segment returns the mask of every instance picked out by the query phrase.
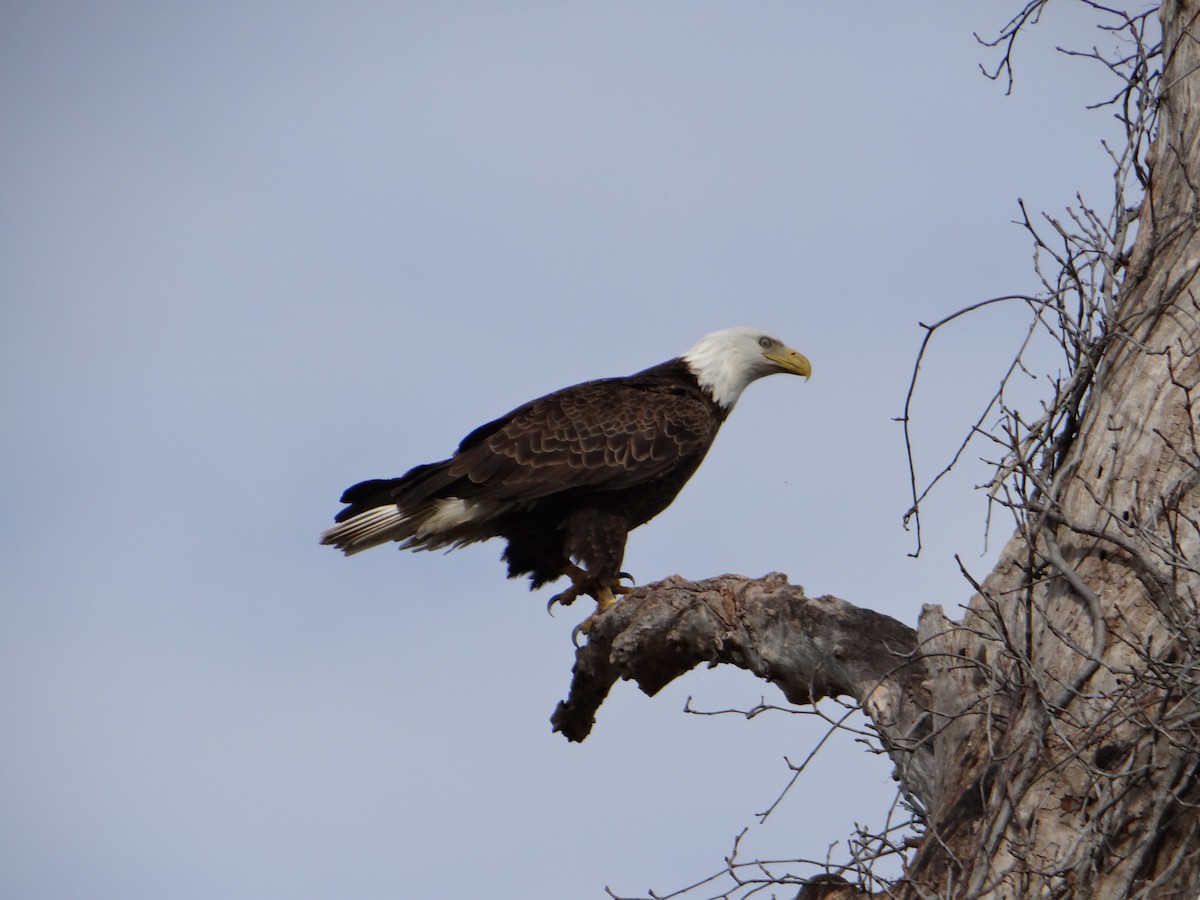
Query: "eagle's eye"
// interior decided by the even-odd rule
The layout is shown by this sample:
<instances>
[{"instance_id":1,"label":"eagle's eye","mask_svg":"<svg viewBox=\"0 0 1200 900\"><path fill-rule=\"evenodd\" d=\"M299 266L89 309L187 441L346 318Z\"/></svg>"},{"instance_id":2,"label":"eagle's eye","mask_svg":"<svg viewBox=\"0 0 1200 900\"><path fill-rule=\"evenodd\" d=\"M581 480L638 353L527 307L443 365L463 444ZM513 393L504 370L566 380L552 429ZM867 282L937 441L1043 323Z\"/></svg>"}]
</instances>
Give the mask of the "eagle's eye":
<instances>
[{"instance_id":1,"label":"eagle's eye","mask_svg":"<svg viewBox=\"0 0 1200 900\"><path fill-rule=\"evenodd\" d=\"M763 349L769 349L773 343L772 339L766 336L761 336L758 342Z\"/></svg>"}]
</instances>

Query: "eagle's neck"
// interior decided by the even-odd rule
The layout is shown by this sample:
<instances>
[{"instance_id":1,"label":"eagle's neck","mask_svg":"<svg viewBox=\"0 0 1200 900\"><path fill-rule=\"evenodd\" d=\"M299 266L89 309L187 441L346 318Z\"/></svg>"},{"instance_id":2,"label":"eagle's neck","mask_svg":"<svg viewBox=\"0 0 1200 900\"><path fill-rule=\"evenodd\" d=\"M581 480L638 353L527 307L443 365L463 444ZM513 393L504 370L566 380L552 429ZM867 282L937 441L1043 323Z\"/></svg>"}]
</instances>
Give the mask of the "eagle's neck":
<instances>
[{"instance_id":1,"label":"eagle's neck","mask_svg":"<svg viewBox=\"0 0 1200 900\"><path fill-rule=\"evenodd\" d=\"M725 414L729 413L747 386L761 374L746 366L739 357L731 355L718 345L707 344L703 341L684 354L681 358L702 389Z\"/></svg>"}]
</instances>

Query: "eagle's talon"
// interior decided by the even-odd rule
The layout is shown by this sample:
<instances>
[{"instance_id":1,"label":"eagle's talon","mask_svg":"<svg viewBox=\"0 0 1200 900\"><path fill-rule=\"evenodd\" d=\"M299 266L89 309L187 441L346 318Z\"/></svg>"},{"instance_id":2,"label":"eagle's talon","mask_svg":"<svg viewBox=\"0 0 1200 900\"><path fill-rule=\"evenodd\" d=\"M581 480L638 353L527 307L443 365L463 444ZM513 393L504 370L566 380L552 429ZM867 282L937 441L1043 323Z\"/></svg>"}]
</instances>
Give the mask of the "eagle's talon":
<instances>
[{"instance_id":1,"label":"eagle's talon","mask_svg":"<svg viewBox=\"0 0 1200 900\"><path fill-rule=\"evenodd\" d=\"M557 604L564 606L570 606L580 595L583 592L578 585L571 585L573 586L551 597L547 604L547 612L553 616L553 607Z\"/></svg>"},{"instance_id":2,"label":"eagle's talon","mask_svg":"<svg viewBox=\"0 0 1200 900\"><path fill-rule=\"evenodd\" d=\"M571 636L573 645L578 649L581 645L579 641L580 635L586 635L590 625L594 616L590 616L586 619L574 627Z\"/></svg>"},{"instance_id":3,"label":"eagle's talon","mask_svg":"<svg viewBox=\"0 0 1200 900\"><path fill-rule=\"evenodd\" d=\"M580 635L586 635L597 619L619 602L613 594L618 593L630 593L633 588L624 588L616 585L611 587L601 587L595 590L592 595L596 601L597 607L594 612L572 630L572 643L578 648Z\"/></svg>"}]
</instances>

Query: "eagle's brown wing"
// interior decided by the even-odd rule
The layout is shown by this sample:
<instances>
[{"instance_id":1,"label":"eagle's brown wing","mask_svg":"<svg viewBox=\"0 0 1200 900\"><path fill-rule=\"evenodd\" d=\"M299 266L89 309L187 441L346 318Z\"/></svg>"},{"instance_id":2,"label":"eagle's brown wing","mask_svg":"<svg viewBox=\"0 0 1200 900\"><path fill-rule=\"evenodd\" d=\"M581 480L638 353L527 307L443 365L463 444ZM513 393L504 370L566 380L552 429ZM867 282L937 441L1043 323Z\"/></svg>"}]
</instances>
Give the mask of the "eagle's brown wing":
<instances>
[{"instance_id":1,"label":"eagle's brown wing","mask_svg":"<svg viewBox=\"0 0 1200 900\"><path fill-rule=\"evenodd\" d=\"M444 474L454 482L465 477L470 483L472 499L506 502L533 500L576 489L619 490L650 482L708 450L719 425L709 401L698 391L670 382L634 378L588 382L533 401L470 434L447 464Z\"/></svg>"}]
</instances>

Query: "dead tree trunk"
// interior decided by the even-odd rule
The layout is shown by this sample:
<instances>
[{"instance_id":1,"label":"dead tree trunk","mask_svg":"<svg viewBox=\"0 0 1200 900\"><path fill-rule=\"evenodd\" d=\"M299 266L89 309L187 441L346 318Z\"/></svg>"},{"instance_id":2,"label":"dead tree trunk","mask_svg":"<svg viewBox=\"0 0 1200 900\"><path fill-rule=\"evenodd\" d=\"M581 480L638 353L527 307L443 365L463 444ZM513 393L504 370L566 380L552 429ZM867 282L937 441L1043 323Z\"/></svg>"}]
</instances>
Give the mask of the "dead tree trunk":
<instances>
[{"instance_id":1,"label":"dead tree trunk","mask_svg":"<svg viewBox=\"0 0 1200 900\"><path fill-rule=\"evenodd\" d=\"M737 664L778 685L797 704L834 694L852 696L872 719L922 825L922 841L888 895L903 897L1189 897L1200 894L1200 454L1196 408L1200 367L1200 0L1169 0L1159 9L1163 35L1157 118L1135 240L1128 257L1110 259L1109 301L1096 334L1079 340L1078 367L1053 404L1064 415L1047 417L1042 434L1015 434L1005 474L1018 527L994 571L979 585L961 622L950 621L939 607L926 607L916 630L834 598L808 598L776 576L756 581L728 577L701 584L675 580L641 589L597 622L578 656L571 696L555 711L554 726L572 740L584 739L609 688L619 678L634 679L650 694L701 661Z\"/></svg>"}]
</instances>

